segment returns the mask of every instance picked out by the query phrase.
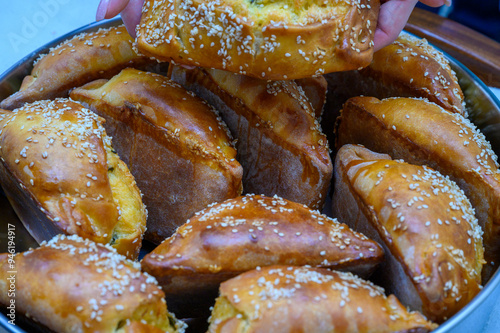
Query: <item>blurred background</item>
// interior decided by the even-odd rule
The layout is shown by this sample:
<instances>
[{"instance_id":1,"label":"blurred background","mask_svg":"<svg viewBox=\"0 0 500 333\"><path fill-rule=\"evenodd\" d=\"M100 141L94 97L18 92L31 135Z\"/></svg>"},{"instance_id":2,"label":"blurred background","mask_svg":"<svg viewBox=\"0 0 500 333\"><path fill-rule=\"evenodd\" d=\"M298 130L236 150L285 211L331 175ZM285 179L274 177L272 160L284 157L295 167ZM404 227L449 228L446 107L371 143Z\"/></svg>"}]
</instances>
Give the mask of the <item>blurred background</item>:
<instances>
[{"instance_id":1,"label":"blurred background","mask_svg":"<svg viewBox=\"0 0 500 333\"><path fill-rule=\"evenodd\" d=\"M467 26L499 42L500 42L500 0L453 0L451 7L443 6L440 8L432 8L420 3L416 6L431 11Z\"/></svg>"},{"instance_id":2,"label":"blurred background","mask_svg":"<svg viewBox=\"0 0 500 333\"><path fill-rule=\"evenodd\" d=\"M4 72L19 60L50 41L75 29L95 21L95 14L100 0L0 0L0 49L3 53L0 57L0 73Z\"/></svg>"}]
</instances>

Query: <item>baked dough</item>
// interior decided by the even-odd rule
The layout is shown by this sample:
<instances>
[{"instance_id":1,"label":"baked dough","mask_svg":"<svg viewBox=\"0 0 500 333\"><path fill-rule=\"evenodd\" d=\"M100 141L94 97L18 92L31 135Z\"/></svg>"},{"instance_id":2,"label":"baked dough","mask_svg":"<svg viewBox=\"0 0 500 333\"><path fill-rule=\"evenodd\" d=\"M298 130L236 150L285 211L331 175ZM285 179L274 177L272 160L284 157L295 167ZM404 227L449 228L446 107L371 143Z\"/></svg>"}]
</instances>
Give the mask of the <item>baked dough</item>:
<instances>
[{"instance_id":1,"label":"baked dough","mask_svg":"<svg viewBox=\"0 0 500 333\"><path fill-rule=\"evenodd\" d=\"M335 162L335 188L333 200L333 214L352 228L379 242L384 248L386 258L376 273L381 284L389 292L395 294L404 305L421 312L435 322L442 323L463 308L481 289L481 270L484 262L483 258L482 231L473 214L474 212L468 200L457 185L429 167L412 165L404 162L391 160L388 155L375 153L361 146L345 145L338 152Z\"/></svg>"},{"instance_id":2,"label":"baked dough","mask_svg":"<svg viewBox=\"0 0 500 333\"><path fill-rule=\"evenodd\" d=\"M12 112L0 112L0 177L2 186L14 209L26 228L38 242L50 239L59 233L76 234L100 243L109 243L122 254L130 258L137 258L146 226L147 212L141 200L141 194L128 168L115 152L99 117L79 104L67 99L57 99L53 101L41 101L29 104Z\"/></svg>"},{"instance_id":3,"label":"baked dough","mask_svg":"<svg viewBox=\"0 0 500 333\"><path fill-rule=\"evenodd\" d=\"M255 268L279 264L286 265L325 267L345 270L368 276L382 260L383 252L377 243L368 239L363 235L352 231L347 226L302 205L277 197L267 197L259 195L247 195L215 204L198 213L153 251L145 256L141 263L144 271L156 277L166 295L170 306L170 298L198 302L205 297L199 296L216 292L220 283L241 273Z\"/></svg>"},{"instance_id":4,"label":"baked dough","mask_svg":"<svg viewBox=\"0 0 500 333\"><path fill-rule=\"evenodd\" d=\"M420 313L407 311L393 295L386 297L382 288L378 287L351 274L331 271L325 269L287 266L273 266L248 272L223 283L220 288L220 295L215 304L210 320L209 333L223 332L228 333L244 332L249 333L264 332L285 333L289 332L342 333L394 332L429 332L438 326L426 320Z\"/></svg>"},{"instance_id":5,"label":"baked dough","mask_svg":"<svg viewBox=\"0 0 500 333\"><path fill-rule=\"evenodd\" d=\"M236 139L237 158L243 167L243 186L246 193L263 194L269 196L277 195L291 201L305 204L314 209L321 209L325 201L333 169L327 141L316 119L312 107L302 89L293 81L277 81L271 82L225 71L198 68L188 69L178 66L171 66L168 71L172 79L206 100L220 111L221 116Z\"/></svg>"},{"instance_id":6,"label":"baked dough","mask_svg":"<svg viewBox=\"0 0 500 333\"><path fill-rule=\"evenodd\" d=\"M451 113L434 104L422 99L396 98L382 100L366 97L352 98L345 104L337 127L338 147L348 143L359 143L374 151L387 154L396 159L403 159L409 163L429 166L454 180L468 197L475 210L475 214L484 233L485 257L488 263L483 270L483 284L490 278L500 263L500 173L496 155L482 133L468 120L460 115Z\"/></svg>"},{"instance_id":7,"label":"baked dough","mask_svg":"<svg viewBox=\"0 0 500 333\"><path fill-rule=\"evenodd\" d=\"M264 0L246 1L220 0L214 1L194 0L181 0L177 2L167 2L163 0L148 0L144 2L141 22L137 27L137 47L140 52L148 56L152 56L162 61L172 61L178 64L192 65L225 70L267 80L297 79L331 72L355 69L366 66L370 63L373 53L373 36L378 22L379 0L340 1L268 1Z\"/></svg>"},{"instance_id":8,"label":"baked dough","mask_svg":"<svg viewBox=\"0 0 500 333\"><path fill-rule=\"evenodd\" d=\"M429 45L425 39L420 39L406 33L402 32L396 41L375 53L371 64L363 69L345 72L331 73L325 76L328 83L328 93L322 125L331 144L334 140L333 130L335 122L343 105L349 98L361 96L370 96L382 99L392 97L410 97L425 98L436 103L451 112L467 115L463 94L457 78L448 61L443 54Z\"/></svg>"},{"instance_id":9,"label":"baked dough","mask_svg":"<svg viewBox=\"0 0 500 333\"><path fill-rule=\"evenodd\" d=\"M121 332L139 332L137 328L151 326L162 332L175 333L184 332L185 325L168 312L163 292L158 286L154 278L140 271L140 265L131 261L116 253L114 249L81 238L75 235L70 236L58 235L48 242L44 242L39 248L18 254L11 258L14 263L17 277L15 281L15 302L16 310L53 331L60 333L69 332L93 332L112 333L122 330ZM12 298L8 297L9 258L7 254L0 254L0 305L7 306Z\"/></svg>"},{"instance_id":10,"label":"baked dough","mask_svg":"<svg viewBox=\"0 0 500 333\"><path fill-rule=\"evenodd\" d=\"M339 99L340 106L348 98L362 95L380 98L397 97L416 97L425 98L439 105L450 112L459 113L466 116L464 96L455 73L451 68L449 62L442 53L430 45L426 40L415 37L403 31L396 41L376 52L370 65L362 69L348 72L334 73L326 75L332 98Z\"/></svg>"},{"instance_id":11,"label":"baked dough","mask_svg":"<svg viewBox=\"0 0 500 333\"><path fill-rule=\"evenodd\" d=\"M106 119L105 128L113 139L114 145L118 153L129 167L144 195L143 199L149 210L146 238L159 244L196 212L214 202L218 202L241 195L242 189L242 168L236 159L236 152L231 141L231 136L213 108L177 84L160 75L128 68L110 80L99 80L72 91L71 98L79 101Z\"/></svg>"},{"instance_id":12,"label":"baked dough","mask_svg":"<svg viewBox=\"0 0 500 333\"><path fill-rule=\"evenodd\" d=\"M96 32L82 33L62 43L37 59L31 74L24 78L20 90L7 98L0 103L1 108L12 110L30 102L34 102L40 100L53 99L57 97L68 97L69 90L96 79L112 77L125 67L143 66L157 62L146 57L138 56L132 49L133 40L122 24L121 26L104 29L100 29Z\"/></svg>"},{"instance_id":13,"label":"baked dough","mask_svg":"<svg viewBox=\"0 0 500 333\"><path fill-rule=\"evenodd\" d=\"M323 113L323 109L326 101L327 92L327 88L328 84L324 76L320 75L320 76L304 78L295 80L298 86L300 86L304 92L305 95L311 104L315 115L319 122Z\"/></svg>"},{"instance_id":14,"label":"baked dough","mask_svg":"<svg viewBox=\"0 0 500 333\"><path fill-rule=\"evenodd\" d=\"M134 321L126 321L128 322L124 326L117 330L116 329L116 333L164 333L165 331L159 328L142 322Z\"/></svg>"}]
</instances>

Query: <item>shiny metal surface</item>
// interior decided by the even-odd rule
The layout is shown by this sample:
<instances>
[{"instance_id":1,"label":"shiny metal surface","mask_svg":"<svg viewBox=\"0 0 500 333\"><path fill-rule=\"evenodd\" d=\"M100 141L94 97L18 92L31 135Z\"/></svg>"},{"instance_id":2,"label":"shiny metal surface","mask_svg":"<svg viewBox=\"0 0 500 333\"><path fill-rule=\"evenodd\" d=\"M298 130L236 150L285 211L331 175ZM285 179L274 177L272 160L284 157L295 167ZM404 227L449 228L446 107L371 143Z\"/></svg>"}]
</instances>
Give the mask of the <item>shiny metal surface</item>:
<instances>
[{"instance_id":1,"label":"shiny metal surface","mask_svg":"<svg viewBox=\"0 0 500 333\"><path fill-rule=\"evenodd\" d=\"M484 134L491 143L494 151L500 155L500 102L490 90L471 72L461 64L445 54L449 60L458 77L465 96L469 117ZM500 271L497 271L479 294L465 307L458 313L443 324L434 333L481 332L500 294ZM19 89L23 78L31 72L33 62L41 54L47 53L50 48L73 36L82 32L93 31L103 28L120 24L120 18L107 21L90 24L61 37L33 52L28 56L22 59L7 71L0 76L0 101ZM18 219L5 196L0 192L0 252L7 252L7 224L15 224L16 236L16 252L21 252L37 245ZM21 333L47 332L44 329L25 321L18 315L16 321L20 326L9 325L4 314L0 312L0 333L4 329L8 332Z\"/></svg>"}]
</instances>

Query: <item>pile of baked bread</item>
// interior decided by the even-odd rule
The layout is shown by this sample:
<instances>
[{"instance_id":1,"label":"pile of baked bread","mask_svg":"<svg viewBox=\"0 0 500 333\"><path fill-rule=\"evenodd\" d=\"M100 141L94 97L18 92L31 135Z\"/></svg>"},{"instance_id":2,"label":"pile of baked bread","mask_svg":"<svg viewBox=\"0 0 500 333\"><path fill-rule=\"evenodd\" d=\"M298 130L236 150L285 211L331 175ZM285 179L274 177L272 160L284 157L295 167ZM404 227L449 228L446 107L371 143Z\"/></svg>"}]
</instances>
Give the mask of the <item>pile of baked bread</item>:
<instances>
[{"instance_id":1,"label":"pile of baked bread","mask_svg":"<svg viewBox=\"0 0 500 333\"><path fill-rule=\"evenodd\" d=\"M392 44L373 54L373 35L378 18L379 0L315 1L146 0L135 42L122 26L79 34L40 57L18 91L0 102L0 181L16 213L40 246L12 257L0 255L0 304L9 305L7 274L13 263L18 274L15 299L18 311L54 332L184 332L187 322L196 323L190 331L229 332L429 332L455 314L477 295L497 267L500 241L500 179L497 158L482 133L468 120L462 91L445 57L424 41L404 33ZM191 318L208 318L206 326Z\"/></svg>"}]
</instances>

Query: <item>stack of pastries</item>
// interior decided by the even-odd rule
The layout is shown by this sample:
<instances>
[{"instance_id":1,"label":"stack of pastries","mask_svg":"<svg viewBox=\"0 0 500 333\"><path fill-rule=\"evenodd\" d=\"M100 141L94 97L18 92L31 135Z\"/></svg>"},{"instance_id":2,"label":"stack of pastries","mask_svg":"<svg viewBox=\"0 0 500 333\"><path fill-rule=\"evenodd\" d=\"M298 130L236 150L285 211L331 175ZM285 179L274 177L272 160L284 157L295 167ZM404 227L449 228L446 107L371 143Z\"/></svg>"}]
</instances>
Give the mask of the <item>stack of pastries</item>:
<instances>
[{"instance_id":1,"label":"stack of pastries","mask_svg":"<svg viewBox=\"0 0 500 333\"><path fill-rule=\"evenodd\" d=\"M0 120L0 182L19 219L41 246L13 256L0 255L1 276L15 266L19 279L15 296L19 312L53 332L183 332L196 317L206 323L193 326L192 331L231 332L430 332L471 302L498 267L500 240L500 174L497 158L486 139L468 119L462 91L445 57L424 41L404 33L392 44L374 54L373 39L380 4L378 0L282 2L182 1L176 4L157 0L146 0L135 42L123 26L77 35L39 58L19 90L1 101ZM0 305L9 305L7 276L0 279Z\"/></svg>"}]
</instances>

